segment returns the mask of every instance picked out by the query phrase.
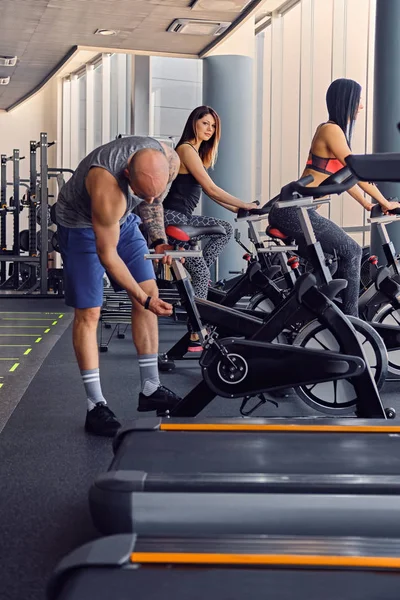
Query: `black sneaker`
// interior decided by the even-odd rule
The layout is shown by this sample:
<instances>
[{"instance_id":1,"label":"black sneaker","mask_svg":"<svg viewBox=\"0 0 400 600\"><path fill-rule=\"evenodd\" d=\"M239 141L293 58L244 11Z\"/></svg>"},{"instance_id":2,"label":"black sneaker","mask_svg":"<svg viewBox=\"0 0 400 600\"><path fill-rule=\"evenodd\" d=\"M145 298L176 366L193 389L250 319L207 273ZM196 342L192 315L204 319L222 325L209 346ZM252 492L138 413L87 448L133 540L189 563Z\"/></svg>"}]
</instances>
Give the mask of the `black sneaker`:
<instances>
[{"instance_id":1,"label":"black sneaker","mask_svg":"<svg viewBox=\"0 0 400 600\"><path fill-rule=\"evenodd\" d=\"M100 436L113 437L121 426L115 415L106 404L99 402L93 409L87 412L85 424L85 430L89 433Z\"/></svg>"},{"instance_id":2,"label":"black sneaker","mask_svg":"<svg viewBox=\"0 0 400 600\"><path fill-rule=\"evenodd\" d=\"M160 385L152 395L146 396L141 392L139 395L138 412L159 411L163 412L174 408L181 398L164 386Z\"/></svg>"}]
</instances>

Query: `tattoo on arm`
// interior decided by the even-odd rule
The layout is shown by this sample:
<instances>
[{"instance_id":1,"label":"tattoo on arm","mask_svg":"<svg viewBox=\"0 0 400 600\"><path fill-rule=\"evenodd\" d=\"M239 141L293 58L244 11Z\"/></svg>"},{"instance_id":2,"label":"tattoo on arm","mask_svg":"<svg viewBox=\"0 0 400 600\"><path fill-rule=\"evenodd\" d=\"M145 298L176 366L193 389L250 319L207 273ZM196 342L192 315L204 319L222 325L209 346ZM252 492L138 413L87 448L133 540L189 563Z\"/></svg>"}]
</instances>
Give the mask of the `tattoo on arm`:
<instances>
[{"instance_id":1,"label":"tattoo on arm","mask_svg":"<svg viewBox=\"0 0 400 600\"><path fill-rule=\"evenodd\" d=\"M163 145L169 165L169 178L166 190L156 199L150 204L143 202L138 206L138 212L151 242L153 242L158 239L167 239L165 232L164 219L163 202L168 193L171 186L172 182L176 177L179 171L180 161L178 154L171 148Z\"/></svg>"},{"instance_id":2,"label":"tattoo on arm","mask_svg":"<svg viewBox=\"0 0 400 600\"><path fill-rule=\"evenodd\" d=\"M164 221L164 215L163 211L162 200L156 198L151 205L143 201L138 207L138 212L149 238L151 242L161 238L166 240Z\"/></svg>"}]
</instances>

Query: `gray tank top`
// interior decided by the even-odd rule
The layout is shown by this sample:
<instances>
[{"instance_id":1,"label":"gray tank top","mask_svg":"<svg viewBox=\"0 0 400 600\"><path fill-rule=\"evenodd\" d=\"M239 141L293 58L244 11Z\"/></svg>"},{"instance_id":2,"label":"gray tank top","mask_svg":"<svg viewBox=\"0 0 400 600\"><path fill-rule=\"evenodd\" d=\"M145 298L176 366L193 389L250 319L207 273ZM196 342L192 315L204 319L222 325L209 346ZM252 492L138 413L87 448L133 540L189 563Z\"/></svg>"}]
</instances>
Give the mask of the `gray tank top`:
<instances>
[{"instance_id":1,"label":"gray tank top","mask_svg":"<svg viewBox=\"0 0 400 600\"><path fill-rule=\"evenodd\" d=\"M96 149L86 156L80 163L72 176L63 187L58 196L56 212L57 222L66 227L75 228L92 228L91 211L91 200L85 186L86 178L91 167L100 167L105 169L115 177L127 201L127 210L120 221L121 225L126 219L129 213L143 200L132 193L127 179L123 172L127 166L128 158L140 149L151 148L164 152L163 148L157 140L147 137L131 136L112 141Z\"/></svg>"}]
</instances>

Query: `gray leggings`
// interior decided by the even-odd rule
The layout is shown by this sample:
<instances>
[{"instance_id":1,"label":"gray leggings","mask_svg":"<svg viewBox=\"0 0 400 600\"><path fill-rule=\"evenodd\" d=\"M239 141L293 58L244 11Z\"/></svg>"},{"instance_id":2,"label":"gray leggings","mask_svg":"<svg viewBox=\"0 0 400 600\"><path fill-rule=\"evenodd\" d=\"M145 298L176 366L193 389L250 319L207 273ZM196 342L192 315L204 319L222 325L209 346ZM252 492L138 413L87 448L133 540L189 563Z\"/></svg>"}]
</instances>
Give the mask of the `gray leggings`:
<instances>
[{"instance_id":1,"label":"gray leggings","mask_svg":"<svg viewBox=\"0 0 400 600\"><path fill-rule=\"evenodd\" d=\"M208 294L208 290L210 281L210 266L213 265L219 255L228 243L233 233L233 228L227 221L199 215L193 215L190 217L176 211L164 209L164 218L165 226L170 225L175 225L186 224L194 226L209 226L218 224L223 226L225 230L225 234L220 234L208 236L201 236L195 239L209 238L203 249L203 256L198 258L188 258L185 262L185 267L191 277L194 290L196 297L206 299ZM191 246L182 243L181 246L187 249Z\"/></svg>"},{"instance_id":2,"label":"gray leggings","mask_svg":"<svg viewBox=\"0 0 400 600\"><path fill-rule=\"evenodd\" d=\"M348 286L342 291L343 309L344 314L358 317L358 302L360 279L362 248L337 225L314 210L308 210L309 216L316 238L321 244L324 253L332 255L336 252L339 260L335 277L348 280ZM285 234L295 239L299 247L299 255L306 257L305 239L302 232L296 208L288 208L282 209L272 208L269 218L270 225L277 228Z\"/></svg>"}]
</instances>

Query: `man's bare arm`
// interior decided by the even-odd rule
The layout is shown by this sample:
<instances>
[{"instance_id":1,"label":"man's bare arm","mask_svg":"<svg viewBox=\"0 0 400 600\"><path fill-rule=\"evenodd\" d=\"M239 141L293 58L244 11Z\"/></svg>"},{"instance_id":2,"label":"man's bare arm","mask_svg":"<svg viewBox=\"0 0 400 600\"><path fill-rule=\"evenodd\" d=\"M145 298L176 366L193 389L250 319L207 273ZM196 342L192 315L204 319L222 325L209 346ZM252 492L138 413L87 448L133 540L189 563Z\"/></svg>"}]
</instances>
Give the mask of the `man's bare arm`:
<instances>
[{"instance_id":1,"label":"man's bare arm","mask_svg":"<svg viewBox=\"0 0 400 600\"><path fill-rule=\"evenodd\" d=\"M138 211L151 242L152 243L159 241L162 243L162 241L166 242L166 238L164 222L163 202L168 193L173 180L175 179L179 171L180 165L180 160L178 154L171 147L162 144L169 164L169 178L167 187L163 194L154 200L152 204L143 201L138 207Z\"/></svg>"}]
</instances>

